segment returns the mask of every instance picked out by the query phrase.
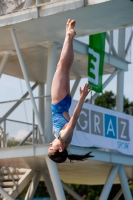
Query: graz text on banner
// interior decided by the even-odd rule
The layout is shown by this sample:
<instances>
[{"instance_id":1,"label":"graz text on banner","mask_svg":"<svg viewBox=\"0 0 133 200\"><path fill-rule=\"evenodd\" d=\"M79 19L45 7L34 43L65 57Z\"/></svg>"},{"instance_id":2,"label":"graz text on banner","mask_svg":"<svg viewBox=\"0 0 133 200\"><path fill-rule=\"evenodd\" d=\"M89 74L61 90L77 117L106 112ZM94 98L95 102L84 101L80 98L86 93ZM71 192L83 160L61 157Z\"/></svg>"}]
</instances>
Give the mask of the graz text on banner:
<instances>
[{"instance_id":1,"label":"graz text on banner","mask_svg":"<svg viewBox=\"0 0 133 200\"><path fill-rule=\"evenodd\" d=\"M74 135L72 141L72 145L88 147L93 147L91 146L97 147L115 150L125 154L133 155L133 117L129 115L111 110L92 105L86 103L85 102L81 112L74 131ZM75 107L76 103L78 102L74 100L71 107L70 112L72 112Z\"/></svg>"}]
</instances>

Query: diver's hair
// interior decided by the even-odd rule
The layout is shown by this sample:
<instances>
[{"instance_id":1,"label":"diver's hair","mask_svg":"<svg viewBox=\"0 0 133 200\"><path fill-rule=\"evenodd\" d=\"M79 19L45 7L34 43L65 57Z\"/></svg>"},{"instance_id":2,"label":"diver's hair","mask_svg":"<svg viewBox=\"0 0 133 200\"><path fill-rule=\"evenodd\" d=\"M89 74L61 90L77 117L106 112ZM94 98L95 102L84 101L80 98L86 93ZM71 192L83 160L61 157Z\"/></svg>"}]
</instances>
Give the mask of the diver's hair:
<instances>
[{"instance_id":1,"label":"diver's hair","mask_svg":"<svg viewBox=\"0 0 133 200\"><path fill-rule=\"evenodd\" d=\"M51 154L52 153L48 153L49 158L54 161L54 162L59 163L65 162L67 158L70 160L71 163L73 160L79 161L83 161L90 157L95 157L91 155L90 156L91 152L87 153L83 155L72 154L68 154L68 151L66 149L62 152L57 151Z\"/></svg>"}]
</instances>

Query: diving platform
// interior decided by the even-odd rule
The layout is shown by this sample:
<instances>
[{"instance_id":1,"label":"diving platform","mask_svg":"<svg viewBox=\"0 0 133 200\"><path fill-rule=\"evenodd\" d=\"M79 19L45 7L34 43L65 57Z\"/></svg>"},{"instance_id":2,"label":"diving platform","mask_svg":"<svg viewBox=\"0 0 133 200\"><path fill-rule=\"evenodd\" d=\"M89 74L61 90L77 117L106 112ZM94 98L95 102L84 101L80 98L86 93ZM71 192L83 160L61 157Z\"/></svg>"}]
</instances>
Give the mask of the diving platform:
<instances>
[{"instance_id":1,"label":"diving platform","mask_svg":"<svg viewBox=\"0 0 133 200\"><path fill-rule=\"evenodd\" d=\"M64 1L49 3L42 5L21 10L10 14L4 15L0 17L0 55L2 56L6 50L11 55L6 66L3 73L19 78L23 78L23 76L19 64L15 49L10 32L11 27L16 30L16 34L18 38L19 45L22 52L23 56L29 76L29 80L35 82L42 82L46 83L47 65L47 60L48 54L47 47L49 43L53 43L57 44L57 62L59 57L65 33L65 25L68 18L75 19L77 20L76 29L76 38L80 37L106 31L122 28L128 27L133 25L133 11L133 4L131 1L121 0L115 0L107 1L104 3L89 5L88 4L84 5L84 1L72 1ZM75 41L75 59L73 64L73 68L76 69L78 75L79 73L82 77L86 77L87 73L87 56L85 59L85 55L88 55L88 46L83 44L78 41ZM104 74L111 73L115 70L109 65L108 61L110 60L108 55L105 63ZM71 79L75 79L75 73L71 73Z\"/></svg>"},{"instance_id":2,"label":"diving platform","mask_svg":"<svg viewBox=\"0 0 133 200\"><path fill-rule=\"evenodd\" d=\"M120 165L124 165L125 172L128 178L128 182L132 180L132 175L133 157L128 155L124 155L120 153L112 151L105 150L92 148L85 148L73 146L72 145L68 148L70 152L76 154L84 154L88 152L89 151L91 151L94 156L95 154L95 157L90 159L83 162L73 161L75 162L70 163L69 159L65 162L60 164L57 164L57 166L61 180L66 183L80 184L93 185L104 185L111 168L119 164ZM26 146L14 147L1 149L0 154L0 165L3 166L17 168L23 168L37 170L46 170L49 175L45 158L47 155L47 153L49 146L48 144L41 144L43 145ZM119 184L120 182L119 178L117 173L117 175L114 181L114 184Z\"/></svg>"}]
</instances>

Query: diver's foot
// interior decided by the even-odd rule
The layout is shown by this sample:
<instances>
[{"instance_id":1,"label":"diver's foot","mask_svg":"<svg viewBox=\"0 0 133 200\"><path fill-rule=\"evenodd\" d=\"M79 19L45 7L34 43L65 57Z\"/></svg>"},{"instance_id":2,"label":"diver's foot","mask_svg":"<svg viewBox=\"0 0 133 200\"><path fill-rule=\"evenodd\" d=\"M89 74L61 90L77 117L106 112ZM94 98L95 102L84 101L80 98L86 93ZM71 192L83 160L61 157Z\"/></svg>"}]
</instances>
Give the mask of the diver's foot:
<instances>
[{"instance_id":1,"label":"diver's foot","mask_svg":"<svg viewBox=\"0 0 133 200\"><path fill-rule=\"evenodd\" d=\"M68 19L66 26L66 35L68 35L72 37L72 38L76 35L76 31L74 29L76 22L77 21Z\"/></svg>"}]
</instances>

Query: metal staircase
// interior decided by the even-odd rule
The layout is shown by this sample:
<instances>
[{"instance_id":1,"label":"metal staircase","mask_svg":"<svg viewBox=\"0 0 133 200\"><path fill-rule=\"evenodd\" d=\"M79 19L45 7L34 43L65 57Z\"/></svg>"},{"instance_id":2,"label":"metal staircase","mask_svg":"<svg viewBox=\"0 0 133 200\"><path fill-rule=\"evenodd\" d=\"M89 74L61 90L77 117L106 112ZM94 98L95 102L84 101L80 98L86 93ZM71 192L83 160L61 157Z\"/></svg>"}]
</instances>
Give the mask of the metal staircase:
<instances>
[{"instance_id":1,"label":"metal staircase","mask_svg":"<svg viewBox=\"0 0 133 200\"><path fill-rule=\"evenodd\" d=\"M31 180L34 175L35 171L31 169L26 169L20 168L22 169L17 168L7 167L5 162L5 166L1 166L0 169L0 200L6 200L6 197L4 196L8 195L12 198L14 199L22 192L25 187ZM1 148L7 147L7 134L0 126L0 138Z\"/></svg>"},{"instance_id":2,"label":"metal staircase","mask_svg":"<svg viewBox=\"0 0 133 200\"><path fill-rule=\"evenodd\" d=\"M25 183L30 181L34 174L33 170L29 169L21 169L15 168L1 167L0 172L0 187L11 196L15 199L22 191L25 187L26 186ZM7 199L1 194L0 197L0 199L5 200Z\"/></svg>"}]
</instances>

